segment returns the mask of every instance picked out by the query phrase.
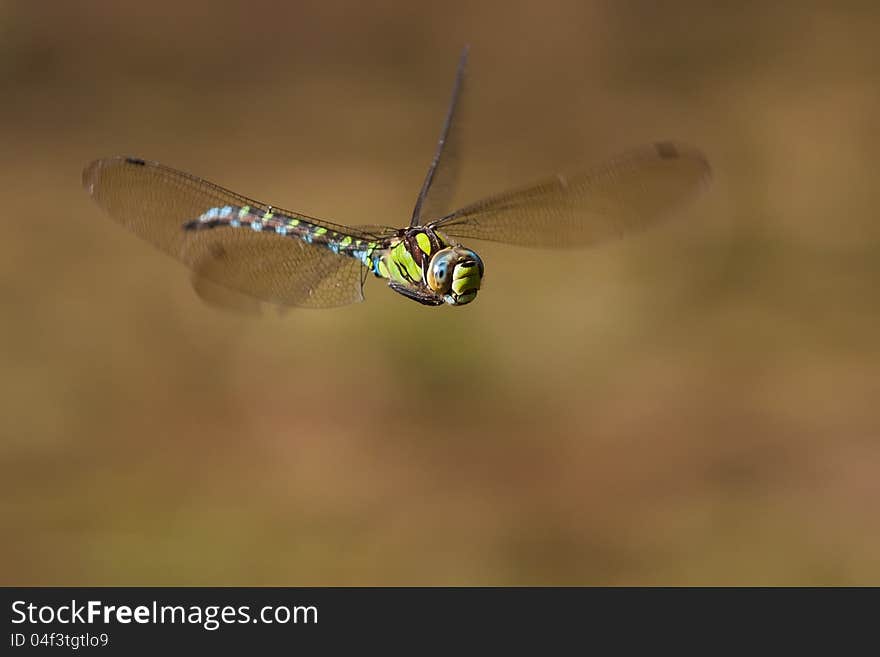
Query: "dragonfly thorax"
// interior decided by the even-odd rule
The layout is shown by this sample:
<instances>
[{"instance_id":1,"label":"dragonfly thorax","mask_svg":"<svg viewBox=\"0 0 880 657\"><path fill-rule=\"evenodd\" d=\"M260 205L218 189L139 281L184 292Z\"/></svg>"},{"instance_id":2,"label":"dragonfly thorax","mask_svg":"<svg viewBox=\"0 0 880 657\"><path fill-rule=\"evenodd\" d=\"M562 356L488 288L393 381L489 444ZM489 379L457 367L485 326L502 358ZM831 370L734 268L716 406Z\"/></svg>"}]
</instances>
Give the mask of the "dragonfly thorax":
<instances>
[{"instance_id":1,"label":"dragonfly thorax","mask_svg":"<svg viewBox=\"0 0 880 657\"><path fill-rule=\"evenodd\" d=\"M387 248L375 252L373 270L376 275L389 281L389 285L394 291L426 305L463 305L473 301L480 287L484 271L483 261L473 250L450 242L446 237L429 226L420 226L402 230Z\"/></svg>"}]
</instances>

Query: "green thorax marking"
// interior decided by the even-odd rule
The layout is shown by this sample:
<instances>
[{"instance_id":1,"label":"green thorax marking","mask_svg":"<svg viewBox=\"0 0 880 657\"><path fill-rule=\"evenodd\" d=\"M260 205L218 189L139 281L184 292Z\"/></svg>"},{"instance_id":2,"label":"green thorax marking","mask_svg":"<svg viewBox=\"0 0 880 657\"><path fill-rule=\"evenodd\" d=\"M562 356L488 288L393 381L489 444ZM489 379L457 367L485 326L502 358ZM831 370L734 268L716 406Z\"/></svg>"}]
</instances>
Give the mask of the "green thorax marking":
<instances>
[{"instance_id":1,"label":"green thorax marking","mask_svg":"<svg viewBox=\"0 0 880 657\"><path fill-rule=\"evenodd\" d=\"M408 229L399 237L377 261L375 273L380 276L408 286L426 284L426 272L432 256L438 251L449 246L447 242L431 229L421 227Z\"/></svg>"}]
</instances>

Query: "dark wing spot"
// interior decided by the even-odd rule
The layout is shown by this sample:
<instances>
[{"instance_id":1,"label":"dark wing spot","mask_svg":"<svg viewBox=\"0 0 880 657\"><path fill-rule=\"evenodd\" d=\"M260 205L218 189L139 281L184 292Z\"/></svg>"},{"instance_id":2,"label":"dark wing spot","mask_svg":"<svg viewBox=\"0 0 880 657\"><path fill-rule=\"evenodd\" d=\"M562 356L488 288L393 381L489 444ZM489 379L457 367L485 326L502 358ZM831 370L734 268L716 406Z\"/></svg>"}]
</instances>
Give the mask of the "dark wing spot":
<instances>
[{"instance_id":1,"label":"dark wing spot","mask_svg":"<svg viewBox=\"0 0 880 657\"><path fill-rule=\"evenodd\" d=\"M657 151L661 158L666 159L675 159L679 157L679 152L675 145L669 142L663 142L655 144L655 146Z\"/></svg>"},{"instance_id":2,"label":"dark wing spot","mask_svg":"<svg viewBox=\"0 0 880 657\"><path fill-rule=\"evenodd\" d=\"M125 161L126 161L126 163L138 166L142 166L146 165L144 160L139 158L127 157Z\"/></svg>"}]
</instances>

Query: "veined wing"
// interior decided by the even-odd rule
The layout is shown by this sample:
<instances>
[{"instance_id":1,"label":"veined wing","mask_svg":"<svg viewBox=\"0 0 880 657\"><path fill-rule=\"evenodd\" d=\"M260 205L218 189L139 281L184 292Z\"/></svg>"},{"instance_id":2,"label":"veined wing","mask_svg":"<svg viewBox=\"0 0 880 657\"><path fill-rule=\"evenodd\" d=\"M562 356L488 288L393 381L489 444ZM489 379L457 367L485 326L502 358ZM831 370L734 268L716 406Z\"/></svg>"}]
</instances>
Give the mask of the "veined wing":
<instances>
[{"instance_id":1,"label":"veined wing","mask_svg":"<svg viewBox=\"0 0 880 657\"><path fill-rule=\"evenodd\" d=\"M334 243L330 238L360 240L365 244L374 243L381 237L365 230L346 227L281 209L253 200L191 175L159 164L132 158L119 157L94 161L83 171L83 185L92 197L112 218L192 269L196 280L204 279L260 300L283 305L326 307L355 302L362 299L363 266L360 260L340 255L329 247ZM248 209L253 215L271 213L275 216L298 220L302 226L323 229L321 239L312 244L291 235L279 234L273 230L262 232L244 227L220 226L212 229L190 230L185 229L210 211L221 208Z\"/></svg>"},{"instance_id":2,"label":"veined wing","mask_svg":"<svg viewBox=\"0 0 880 657\"><path fill-rule=\"evenodd\" d=\"M271 233L256 233L247 229L247 240L220 239L222 232L212 231L202 239L187 244L187 260L192 263L192 285L197 295L208 305L242 314L257 315L263 312L261 301L267 301L276 305L323 308L345 305L363 300L363 284L368 271L358 260L315 248L299 240L273 238L270 243L261 240L260 236L272 237ZM397 232L394 228L374 224L345 228L360 235L378 235L380 245ZM308 248L308 258L301 258L299 253L291 254L291 250Z\"/></svg>"},{"instance_id":3,"label":"veined wing","mask_svg":"<svg viewBox=\"0 0 880 657\"><path fill-rule=\"evenodd\" d=\"M450 237L480 239L527 246L548 247L583 247L647 225L663 217L701 190L710 181L711 169L702 153L685 145L666 142L640 148L591 171L568 178L558 176L526 188L505 193L482 200L461 209L432 224Z\"/></svg>"},{"instance_id":4,"label":"veined wing","mask_svg":"<svg viewBox=\"0 0 880 657\"><path fill-rule=\"evenodd\" d=\"M196 238L188 242L183 258L193 271L193 286L197 294L209 304L239 311L252 312L253 308L230 292L221 297L211 284L227 289L234 293L278 305L319 308L327 308L363 301L364 265L356 259L345 257L290 237L284 238L268 233L256 233L247 229L224 228L219 230L199 231Z\"/></svg>"},{"instance_id":5,"label":"veined wing","mask_svg":"<svg viewBox=\"0 0 880 657\"><path fill-rule=\"evenodd\" d=\"M462 115L462 100L465 94L465 70L467 62L469 47L465 46L460 57L452 93L444 122L434 155L413 211L411 226L421 226L428 220L435 219L444 215L449 211L449 204L455 189L459 171L460 127Z\"/></svg>"}]
</instances>

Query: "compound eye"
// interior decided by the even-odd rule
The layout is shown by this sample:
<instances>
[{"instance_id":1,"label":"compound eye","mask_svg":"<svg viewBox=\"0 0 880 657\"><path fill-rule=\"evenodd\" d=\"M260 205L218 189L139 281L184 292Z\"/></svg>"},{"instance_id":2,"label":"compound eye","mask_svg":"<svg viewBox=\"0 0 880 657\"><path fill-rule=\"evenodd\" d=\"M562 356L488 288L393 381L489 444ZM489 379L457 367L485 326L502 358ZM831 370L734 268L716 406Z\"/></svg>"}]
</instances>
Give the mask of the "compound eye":
<instances>
[{"instance_id":1,"label":"compound eye","mask_svg":"<svg viewBox=\"0 0 880 657\"><path fill-rule=\"evenodd\" d=\"M435 292L444 293L448 291L450 287L454 262L457 256L451 249L447 250L444 249L435 255L430 265L428 274L428 281L429 285Z\"/></svg>"}]
</instances>

